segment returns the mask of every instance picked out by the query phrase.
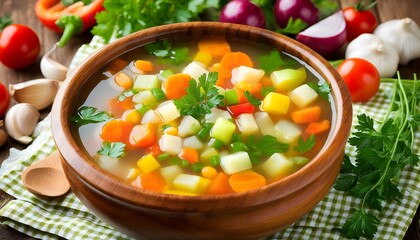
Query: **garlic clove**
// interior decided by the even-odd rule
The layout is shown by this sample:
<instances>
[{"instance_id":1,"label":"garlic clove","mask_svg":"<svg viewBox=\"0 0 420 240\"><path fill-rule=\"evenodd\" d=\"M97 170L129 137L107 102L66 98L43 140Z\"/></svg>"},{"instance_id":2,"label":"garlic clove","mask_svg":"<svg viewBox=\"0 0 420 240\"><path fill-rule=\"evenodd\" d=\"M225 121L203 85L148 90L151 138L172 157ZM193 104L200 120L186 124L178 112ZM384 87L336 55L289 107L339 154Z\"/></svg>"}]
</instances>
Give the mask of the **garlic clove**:
<instances>
[{"instance_id":1,"label":"garlic clove","mask_svg":"<svg viewBox=\"0 0 420 240\"><path fill-rule=\"evenodd\" d=\"M37 110L41 110L51 105L54 100L56 94L58 90L60 83L59 81L50 79L38 79L16 84L9 84L9 92L16 102L21 103L28 103L34 106Z\"/></svg>"},{"instance_id":2,"label":"garlic clove","mask_svg":"<svg viewBox=\"0 0 420 240\"><path fill-rule=\"evenodd\" d=\"M29 144L32 140L31 136L30 136L33 132L40 118L40 114L37 109L33 106L27 103L18 103L10 108L6 115L5 120L5 126L6 130L10 137L21 143L25 144Z\"/></svg>"},{"instance_id":3,"label":"garlic clove","mask_svg":"<svg viewBox=\"0 0 420 240\"><path fill-rule=\"evenodd\" d=\"M61 81L65 80L68 70L68 68L56 61L51 58L50 55L55 51L57 47L57 43L55 44L54 44L52 48L42 57L40 65L41 71L45 78L50 79L55 79L59 81Z\"/></svg>"}]
</instances>

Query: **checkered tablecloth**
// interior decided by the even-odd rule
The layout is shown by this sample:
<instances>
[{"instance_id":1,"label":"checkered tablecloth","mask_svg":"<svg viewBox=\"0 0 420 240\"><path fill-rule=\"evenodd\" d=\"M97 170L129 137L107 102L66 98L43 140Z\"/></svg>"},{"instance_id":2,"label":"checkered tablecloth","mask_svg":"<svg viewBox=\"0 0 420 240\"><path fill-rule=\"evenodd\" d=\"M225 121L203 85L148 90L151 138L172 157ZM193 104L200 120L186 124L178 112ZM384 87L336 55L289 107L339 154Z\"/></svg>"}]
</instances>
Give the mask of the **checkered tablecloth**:
<instances>
[{"instance_id":1,"label":"checkered tablecloth","mask_svg":"<svg viewBox=\"0 0 420 240\"><path fill-rule=\"evenodd\" d=\"M23 169L32 163L47 156L56 149L51 135L49 117L39 123L34 134L35 138L34 142L27 148L21 151L10 149L10 157L4 161L0 169L0 188L15 198L0 209L0 222L32 237L43 239L56 239L60 237L68 239L129 239L129 237L121 233L104 223L89 211L77 198L71 191L64 198L49 200L44 200L36 197L27 191L23 185L20 176ZM342 226L349 215L351 208L360 205L360 200L332 188L325 198L318 204L316 208L289 228L270 237L267 239L343 239L338 230ZM403 239L420 203L420 166L404 169L399 186L403 194L401 202L390 202L386 204L383 211L379 214L380 224L375 239ZM379 122L387 110L390 100L391 84L382 83L378 94L374 99L365 104L353 104L354 111L353 126L357 120L356 115L366 113ZM81 47L72 61L70 68L74 67L96 49L104 45L101 39L94 37L91 43ZM347 144L346 153L351 157L355 157L355 149ZM420 153L420 132L416 132L416 145L417 153Z\"/></svg>"}]
</instances>

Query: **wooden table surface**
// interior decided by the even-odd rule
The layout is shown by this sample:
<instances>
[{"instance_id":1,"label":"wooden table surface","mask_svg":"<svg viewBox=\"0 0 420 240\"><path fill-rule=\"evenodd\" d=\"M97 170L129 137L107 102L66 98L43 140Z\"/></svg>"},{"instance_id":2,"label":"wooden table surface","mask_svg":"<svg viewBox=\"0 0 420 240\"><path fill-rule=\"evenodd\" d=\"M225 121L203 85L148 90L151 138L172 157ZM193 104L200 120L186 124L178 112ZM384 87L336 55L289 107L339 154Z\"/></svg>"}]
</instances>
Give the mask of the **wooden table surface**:
<instances>
[{"instance_id":1,"label":"wooden table surface","mask_svg":"<svg viewBox=\"0 0 420 240\"><path fill-rule=\"evenodd\" d=\"M0 81L7 86L10 83L18 83L33 79L41 78L42 76L39 66L41 56L50 49L53 44L57 42L60 36L44 27L39 20L35 17L34 8L35 0L0 0L0 16L10 15L14 23L19 23L24 24L30 27L38 34L41 44L41 53L36 62L31 66L25 69L17 71L9 69L0 63ZM406 17L410 17L420 25L420 0L379 0L374 10L379 22ZM77 49L83 44L89 42L92 37L90 33L88 32L74 37L65 47L58 50L52 55L52 58L68 66ZM420 58L404 66L400 66L399 69L403 78L412 78L414 72L420 77ZM403 240L419 240L420 236L419 209ZM26 239L33 239L3 225L0 229L0 240L13 239L13 240ZM10 148L24 149L26 146L18 143L12 139L8 139L7 143L0 148L0 164L8 157ZM337 0L342 8L356 4L359 0ZM0 209L4 203L12 198L0 190ZM49 109L42 111L43 117L47 114Z\"/></svg>"}]
</instances>

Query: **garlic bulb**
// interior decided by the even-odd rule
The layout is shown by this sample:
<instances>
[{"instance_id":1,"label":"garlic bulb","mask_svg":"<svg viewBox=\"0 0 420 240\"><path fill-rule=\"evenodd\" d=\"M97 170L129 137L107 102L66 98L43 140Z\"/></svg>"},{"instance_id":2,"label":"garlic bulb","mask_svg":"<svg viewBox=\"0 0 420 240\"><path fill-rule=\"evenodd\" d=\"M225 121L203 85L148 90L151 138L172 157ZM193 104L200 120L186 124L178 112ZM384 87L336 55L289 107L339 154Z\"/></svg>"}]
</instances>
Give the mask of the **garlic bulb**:
<instances>
[{"instance_id":1,"label":"garlic bulb","mask_svg":"<svg viewBox=\"0 0 420 240\"><path fill-rule=\"evenodd\" d=\"M392 45L381 40L378 36L368 33L364 33L359 36L350 42L347 47L345 55L345 59L352 58L361 58L366 60L373 64L377 69L381 77L390 77L394 76L397 70L399 61L399 56L397 51Z\"/></svg>"},{"instance_id":2,"label":"garlic bulb","mask_svg":"<svg viewBox=\"0 0 420 240\"><path fill-rule=\"evenodd\" d=\"M14 98L16 102L21 103L28 103L34 106L38 110L43 109L51 105L59 88L60 82L56 80L46 79L37 79L29 81L11 85L9 85L9 89L10 95Z\"/></svg>"},{"instance_id":3,"label":"garlic bulb","mask_svg":"<svg viewBox=\"0 0 420 240\"><path fill-rule=\"evenodd\" d=\"M40 114L37 109L33 106L29 104L25 103L20 103L11 107L8 111L5 118L5 126L6 130L10 137L11 137L19 142L24 144L28 144L32 141L32 137L30 136L33 132L40 118Z\"/></svg>"},{"instance_id":4,"label":"garlic bulb","mask_svg":"<svg viewBox=\"0 0 420 240\"><path fill-rule=\"evenodd\" d=\"M375 29L374 34L384 41L389 43L394 46L397 50L399 54L399 59L400 64L406 64L413 59L420 58L420 29L416 22L409 18L405 18L403 19L396 19L387 21L382 23Z\"/></svg>"},{"instance_id":5,"label":"garlic bulb","mask_svg":"<svg viewBox=\"0 0 420 240\"><path fill-rule=\"evenodd\" d=\"M40 65L41 71L45 78L50 79L55 79L59 81L61 81L65 80L67 74L68 68L56 61L50 58L51 53L55 51L57 47L57 44L54 44L52 48L42 57Z\"/></svg>"}]
</instances>

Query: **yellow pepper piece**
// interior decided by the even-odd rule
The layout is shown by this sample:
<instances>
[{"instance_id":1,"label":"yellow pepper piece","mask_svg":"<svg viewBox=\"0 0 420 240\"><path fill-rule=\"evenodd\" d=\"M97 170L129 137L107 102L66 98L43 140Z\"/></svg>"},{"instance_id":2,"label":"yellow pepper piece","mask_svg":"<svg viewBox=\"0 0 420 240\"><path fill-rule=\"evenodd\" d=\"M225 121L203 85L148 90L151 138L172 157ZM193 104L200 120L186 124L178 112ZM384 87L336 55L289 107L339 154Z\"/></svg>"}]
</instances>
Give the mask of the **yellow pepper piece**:
<instances>
[{"instance_id":1,"label":"yellow pepper piece","mask_svg":"<svg viewBox=\"0 0 420 240\"><path fill-rule=\"evenodd\" d=\"M205 65L206 66L208 66L212 60L212 58L213 58L211 53L203 51L198 51L196 55L195 55L193 60L201 63Z\"/></svg>"},{"instance_id":2,"label":"yellow pepper piece","mask_svg":"<svg viewBox=\"0 0 420 240\"><path fill-rule=\"evenodd\" d=\"M146 155L136 162L138 166L142 172L143 173L149 173L154 171L160 168L161 165L160 164L151 154L147 154L149 155Z\"/></svg>"},{"instance_id":3,"label":"yellow pepper piece","mask_svg":"<svg viewBox=\"0 0 420 240\"><path fill-rule=\"evenodd\" d=\"M287 96L279 93L271 92L264 98L264 99L261 106L262 110L268 113L273 114L286 114L288 111L290 103L290 98Z\"/></svg>"}]
</instances>

